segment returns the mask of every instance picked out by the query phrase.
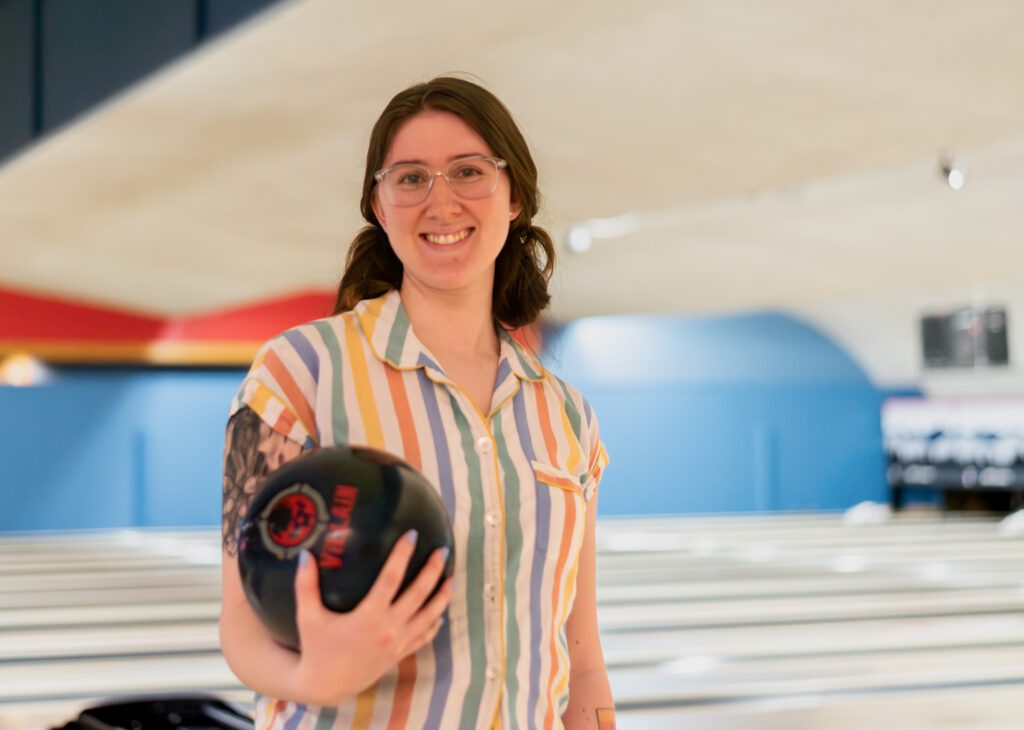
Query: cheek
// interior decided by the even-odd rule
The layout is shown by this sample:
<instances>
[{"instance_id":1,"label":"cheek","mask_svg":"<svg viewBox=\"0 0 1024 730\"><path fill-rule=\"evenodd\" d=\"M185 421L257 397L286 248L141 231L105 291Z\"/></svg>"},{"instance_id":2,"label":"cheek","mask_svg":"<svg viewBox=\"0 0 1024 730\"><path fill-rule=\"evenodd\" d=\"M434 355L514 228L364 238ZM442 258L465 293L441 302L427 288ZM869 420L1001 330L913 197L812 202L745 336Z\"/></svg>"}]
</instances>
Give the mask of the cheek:
<instances>
[{"instance_id":1,"label":"cheek","mask_svg":"<svg viewBox=\"0 0 1024 730\"><path fill-rule=\"evenodd\" d=\"M482 220L486 221L492 229L499 231L503 230L507 233L512 221L511 213L512 209L508 201L499 198L488 205L487 209L482 216Z\"/></svg>"},{"instance_id":2,"label":"cheek","mask_svg":"<svg viewBox=\"0 0 1024 730\"><path fill-rule=\"evenodd\" d=\"M381 221L382 227L388 235L389 241L406 235L412 235L413 220L409 214L405 213L399 209L386 212L387 222Z\"/></svg>"}]
</instances>

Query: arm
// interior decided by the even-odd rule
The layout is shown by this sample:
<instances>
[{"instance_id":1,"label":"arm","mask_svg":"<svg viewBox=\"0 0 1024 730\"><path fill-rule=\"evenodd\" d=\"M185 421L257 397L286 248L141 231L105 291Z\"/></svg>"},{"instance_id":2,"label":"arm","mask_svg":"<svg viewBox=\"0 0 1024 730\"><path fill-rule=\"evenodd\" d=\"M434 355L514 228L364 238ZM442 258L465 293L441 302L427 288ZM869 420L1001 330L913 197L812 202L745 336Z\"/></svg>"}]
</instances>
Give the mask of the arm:
<instances>
[{"instance_id":1,"label":"arm","mask_svg":"<svg viewBox=\"0 0 1024 730\"><path fill-rule=\"evenodd\" d=\"M598 628L596 596L596 530L597 494L587 504L585 535L581 551L576 596L566 628L570 657L569 703L562 718L566 730L614 730L614 703L600 643Z\"/></svg>"},{"instance_id":2,"label":"arm","mask_svg":"<svg viewBox=\"0 0 1024 730\"><path fill-rule=\"evenodd\" d=\"M299 661L298 654L277 644L250 607L243 591L237 565L237 534L239 523L263 478L271 471L302 453L300 445L275 432L253 411L246 407L234 414L227 426L223 482L222 527L222 603L219 628L222 652L230 668L245 685L265 696L310 703L314 698L302 695L301 688L292 685Z\"/></svg>"},{"instance_id":3,"label":"arm","mask_svg":"<svg viewBox=\"0 0 1024 730\"><path fill-rule=\"evenodd\" d=\"M356 608L347 613L336 613L324 607L320 596L318 568L312 560L297 571L295 586L298 631L303 652L294 652L277 644L252 610L242 588L237 563L237 526L264 476L302 453L299 445L271 430L251 409L243 408L228 422L224 477L222 574L221 647L229 667L245 685L266 697L322 706L338 704L374 683L400 660L433 640L451 595L451 578L427 601L443 572L445 559L437 550L408 589L396 598L415 545L408 540L398 540L370 592Z\"/></svg>"}]
</instances>

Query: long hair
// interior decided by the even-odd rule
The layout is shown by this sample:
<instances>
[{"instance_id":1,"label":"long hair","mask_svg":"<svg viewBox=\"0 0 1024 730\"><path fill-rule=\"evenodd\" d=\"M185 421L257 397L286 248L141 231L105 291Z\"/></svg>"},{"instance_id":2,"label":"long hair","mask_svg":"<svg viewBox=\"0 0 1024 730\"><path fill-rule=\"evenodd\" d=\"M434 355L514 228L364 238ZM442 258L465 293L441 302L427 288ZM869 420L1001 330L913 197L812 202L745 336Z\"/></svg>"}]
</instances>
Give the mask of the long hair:
<instances>
[{"instance_id":1,"label":"long hair","mask_svg":"<svg viewBox=\"0 0 1024 730\"><path fill-rule=\"evenodd\" d=\"M403 122L426 109L455 114L479 135L497 155L508 162L506 169L511 183L511 199L520 206L520 212L511 223L506 241L496 260L491 314L498 325L515 329L534 322L550 301L548 287L555 261L555 248L549 233L531 223L540 203L536 167L524 138L506 107L491 92L472 82L454 77L440 77L413 86L397 94L386 106L373 128L368 148L360 209L367 223L352 241L346 258L345 269L338 290L334 313L349 311L362 299L374 298L401 286L404 266L394 253L372 207L376 171L382 167L395 133Z\"/></svg>"}]
</instances>

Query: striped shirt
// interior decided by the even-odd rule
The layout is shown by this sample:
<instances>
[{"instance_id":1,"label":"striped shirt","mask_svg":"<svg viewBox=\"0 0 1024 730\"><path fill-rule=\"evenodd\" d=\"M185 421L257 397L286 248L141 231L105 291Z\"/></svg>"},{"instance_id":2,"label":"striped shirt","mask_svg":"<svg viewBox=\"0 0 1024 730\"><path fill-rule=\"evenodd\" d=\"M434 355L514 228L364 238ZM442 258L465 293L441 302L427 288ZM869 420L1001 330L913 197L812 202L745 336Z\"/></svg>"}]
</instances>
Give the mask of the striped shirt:
<instances>
[{"instance_id":1,"label":"striped shirt","mask_svg":"<svg viewBox=\"0 0 1024 730\"><path fill-rule=\"evenodd\" d=\"M347 443L367 445L399 455L421 471L437 488L451 518L455 540L455 584L446 620L432 644L403 660L373 686L339 707L319 707L257 697L257 728L399 729L403 728L490 729L559 728L568 700L569 658L565 627L573 602L586 510L608 460L592 409L576 390L548 372L526 348L501 331L499 368L488 414L481 412L415 336L397 290L359 303L353 311L305 324L281 334L262 347L230 408L232 413L247 404L278 432L308 447Z\"/></svg>"}]
</instances>

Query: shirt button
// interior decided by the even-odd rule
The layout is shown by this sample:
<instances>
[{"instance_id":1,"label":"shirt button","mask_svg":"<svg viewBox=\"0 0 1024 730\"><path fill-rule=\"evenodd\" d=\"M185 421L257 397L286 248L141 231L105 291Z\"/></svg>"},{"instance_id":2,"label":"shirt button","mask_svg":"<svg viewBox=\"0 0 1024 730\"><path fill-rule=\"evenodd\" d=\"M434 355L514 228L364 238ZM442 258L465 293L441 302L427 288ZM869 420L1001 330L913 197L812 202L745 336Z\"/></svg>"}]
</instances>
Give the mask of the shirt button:
<instances>
[{"instance_id":1,"label":"shirt button","mask_svg":"<svg viewBox=\"0 0 1024 730\"><path fill-rule=\"evenodd\" d=\"M493 596L495 592L495 585L492 583L485 583L483 587L486 595Z\"/></svg>"},{"instance_id":2,"label":"shirt button","mask_svg":"<svg viewBox=\"0 0 1024 730\"><path fill-rule=\"evenodd\" d=\"M500 514L497 510L492 510L487 513L485 517L486 520L489 525L494 526L498 525L500 521Z\"/></svg>"},{"instance_id":3,"label":"shirt button","mask_svg":"<svg viewBox=\"0 0 1024 730\"><path fill-rule=\"evenodd\" d=\"M475 447L478 453L482 454L486 454L490 453L493 447L493 442L489 437L483 436L478 439L475 443Z\"/></svg>"},{"instance_id":4,"label":"shirt button","mask_svg":"<svg viewBox=\"0 0 1024 730\"><path fill-rule=\"evenodd\" d=\"M488 680L496 680L499 676L499 672L497 668L492 666L488 666L486 670L486 676Z\"/></svg>"}]
</instances>

